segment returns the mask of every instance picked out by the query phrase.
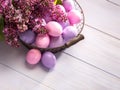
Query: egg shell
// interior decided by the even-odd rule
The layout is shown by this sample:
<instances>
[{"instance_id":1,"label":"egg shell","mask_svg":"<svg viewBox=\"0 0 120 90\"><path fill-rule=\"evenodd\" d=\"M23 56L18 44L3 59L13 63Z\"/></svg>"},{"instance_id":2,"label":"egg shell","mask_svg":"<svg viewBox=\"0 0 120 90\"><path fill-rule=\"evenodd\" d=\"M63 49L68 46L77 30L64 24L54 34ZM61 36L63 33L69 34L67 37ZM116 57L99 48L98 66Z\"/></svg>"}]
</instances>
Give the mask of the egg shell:
<instances>
[{"instance_id":1,"label":"egg shell","mask_svg":"<svg viewBox=\"0 0 120 90\"><path fill-rule=\"evenodd\" d=\"M68 12L73 9L75 8L73 0L63 0L63 5L66 11Z\"/></svg>"},{"instance_id":2,"label":"egg shell","mask_svg":"<svg viewBox=\"0 0 120 90\"><path fill-rule=\"evenodd\" d=\"M69 11L67 15L70 23L71 25L80 23L81 19L81 16L79 11L74 9L70 11L70 13Z\"/></svg>"},{"instance_id":3,"label":"egg shell","mask_svg":"<svg viewBox=\"0 0 120 90\"><path fill-rule=\"evenodd\" d=\"M67 42L77 36L77 29L73 26L68 26L63 30L63 34L62 34L65 41L66 42Z\"/></svg>"},{"instance_id":4,"label":"egg shell","mask_svg":"<svg viewBox=\"0 0 120 90\"><path fill-rule=\"evenodd\" d=\"M51 69L55 66L56 62L56 58L54 54L50 52L46 52L44 53L43 54L41 60L42 63L46 68Z\"/></svg>"},{"instance_id":5,"label":"egg shell","mask_svg":"<svg viewBox=\"0 0 120 90\"><path fill-rule=\"evenodd\" d=\"M68 26L70 26L69 20L68 20L64 22L59 22L59 23L62 27L63 29Z\"/></svg>"},{"instance_id":6,"label":"egg shell","mask_svg":"<svg viewBox=\"0 0 120 90\"><path fill-rule=\"evenodd\" d=\"M35 34L32 30L28 30L24 32L19 34L19 38L26 43L29 44L33 43L35 40L36 35Z\"/></svg>"},{"instance_id":7,"label":"egg shell","mask_svg":"<svg viewBox=\"0 0 120 90\"><path fill-rule=\"evenodd\" d=\"M30 49L32 50L29 50L26 56L26 60L28 63L33 65L38 63L40 61L41 57L41 52L39 50L35 49Z\"/></svg>"},{"instance_id":8,"label":"egg shell","mask_svg":"<svg viewBox=\"0 0 120 90\"><path fill-rule=\"evenodd\" d=\"M49 47L52 48L63 46L65 43L64 39L63 39L62 35L58 37L50 37L50 42Z\"/></svg>"},{"instance_id":9,"label":"egg shell","mask_svg":"<svg viewBox=\"0 0 120 90\"><path fill-rule=\"evenodd\" d=\"M42 48L47 48L50 42L50 40L49 35L45 34L38 34L36 38L36 39L35 43L37 47Z\"/></svg>"},{"instance_id":10,"label":"egg shell","mask_svg":"<svg viewBox=\"0 0 120 90\"><path fill-rule=\"evenodd\" d=\"M62 27L58 22L54 21L49 21L51 22L48 22L46 26L45 26L47 30L48 28L48 34L54 37L57 37L61 35L62 33Z\"/></svg>"}]
</instances>

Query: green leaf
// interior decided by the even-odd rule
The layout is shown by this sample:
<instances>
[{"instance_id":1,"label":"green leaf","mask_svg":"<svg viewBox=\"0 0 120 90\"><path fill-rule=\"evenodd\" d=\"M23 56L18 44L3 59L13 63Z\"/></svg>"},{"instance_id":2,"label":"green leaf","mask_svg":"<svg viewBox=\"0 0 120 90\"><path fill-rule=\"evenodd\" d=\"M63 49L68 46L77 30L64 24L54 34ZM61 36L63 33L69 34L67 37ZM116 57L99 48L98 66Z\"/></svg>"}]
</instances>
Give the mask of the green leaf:
<instances>
[{"instance_id":1,"label":"green leaf","mask_svg":"<svg viewBox=\"0 0 120 90\"><path fill-rule=\"evenodd\" d=\"M4 40L3 27L4 29L4 19L1 15L0 18L0 40Z\"/></svg>"},{"instance_id":2,"label":"green leaf","mask_svg":"<svg viewBox=\"0 0 120 90\"><path fill-rule=\"evenodd\" d=\"M62 4L62 0L55 0L55 4Z\"/></svg>"}]
</instances>

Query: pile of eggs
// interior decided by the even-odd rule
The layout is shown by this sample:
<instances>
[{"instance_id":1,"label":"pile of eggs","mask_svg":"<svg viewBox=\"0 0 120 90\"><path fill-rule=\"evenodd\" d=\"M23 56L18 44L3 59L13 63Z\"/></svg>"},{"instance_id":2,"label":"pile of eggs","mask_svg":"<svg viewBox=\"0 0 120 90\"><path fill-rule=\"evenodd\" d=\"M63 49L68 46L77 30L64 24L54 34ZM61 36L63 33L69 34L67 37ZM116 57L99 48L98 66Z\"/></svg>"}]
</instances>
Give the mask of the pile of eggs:
<instances>
[{"instance_id":1,"label":"pile of eggs","mask_svg":"<svg viewBox=\"0 0 120 90\"><path fill-rule=\"evenodd\" d=\"M33 30L28 30L24 32L19 35L20 39L26 43L32 45L34 45L40 48L52 48L59 47L63 45L67 42L71 40L72 39L77 36L78 32L77 27L76 29L75 25L81 22L81 15L79 11L75 9L74 2L75 1L69 0L63 0L63 4L59 6L62 11L67 14L67 16L68 20L65 22L61 22L53 21L49 19L49 20L44 19L45 24L46 23L45 27L48 31L48 33L46 34L38 34L36 35ZM56 63L56 59L55 55L51 52L47 51L43 53L41 53L41 51L37 49L32 49L30 50L29 50L26 56L26 60L28 64L34 65L40 62L47 68L50 69L54 67Z\"/></svg>"}]
</instances>

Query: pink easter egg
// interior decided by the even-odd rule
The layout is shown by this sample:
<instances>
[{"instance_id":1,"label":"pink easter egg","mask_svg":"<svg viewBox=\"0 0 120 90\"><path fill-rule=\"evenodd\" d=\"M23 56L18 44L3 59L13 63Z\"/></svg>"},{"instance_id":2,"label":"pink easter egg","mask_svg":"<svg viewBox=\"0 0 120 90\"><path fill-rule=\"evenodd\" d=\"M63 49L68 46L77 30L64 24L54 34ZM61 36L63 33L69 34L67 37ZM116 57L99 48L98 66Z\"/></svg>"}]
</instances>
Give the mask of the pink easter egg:
<instances>
[{"instance_id":1,"label":"pink easter egg","mask_svg":"<svg viewBox=\"0 0 120 90\"><path fill-rule=\"evenodd\" d=\"M41 57L41 52L39 50L35 49L31 49L30 52L29 50L26 56L26 60L28 63L33 65L38 63L40 61Z\"/></svg>"},{"instance_id":2,"label":"pink easter egg","mask_svg":"<svg viewBox=\"0 0 120 90\"><path fill-rule=\"evenodd\" d=\"M57 37L61 35L62 33L62 27L59 23L54 21L49 21L51 22L48 22L46 26L45 26L47 30L48 28L48 34L52 36Z\"/></svg>"},{"instance_id":3,"label":"pink easter egg","mask_svg":"<svg viewBox=\"0 0 120 90\"><path fill-rule=\"evenodd\" d=\"M71 25L80 23L81 19L81 16L79 11L74 9L69 12L68 13L68 18Z\"/></svg>"},{"instance_id":4,"label":"pink easter egg","mask_svg":"<svg viewBox=\"0 0 120 90\"><path fill-rule=\"evenodd\" d=\"M73 9L75 8L74 5L74 1L72 0L63 0L63 5L66 11L68 12Z\"/></svg>"},{"instance_id":5,"label":"pink easter egg","mask_svg":"<svg viewBox=\"0 0 120 90\"><path fill-rule=\"evenodd\" d=\"M48 35L46 34L42 35L44 34L38 34L36 38L36 39L35 43L37 47L42 48L47 48L50 42L50 39Z\"/></svg>"}]
</instances>

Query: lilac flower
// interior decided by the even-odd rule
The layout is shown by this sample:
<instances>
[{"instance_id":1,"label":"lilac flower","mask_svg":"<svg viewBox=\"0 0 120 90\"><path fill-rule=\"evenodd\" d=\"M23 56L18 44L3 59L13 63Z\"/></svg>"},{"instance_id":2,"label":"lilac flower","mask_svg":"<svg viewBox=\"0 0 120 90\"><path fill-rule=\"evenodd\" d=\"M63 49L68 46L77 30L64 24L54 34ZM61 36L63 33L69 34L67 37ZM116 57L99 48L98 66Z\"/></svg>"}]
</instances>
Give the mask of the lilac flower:
<instances>
[{"instance_id":1,"label":"lilac flower","mask_svg":"<svg viewBox=\"0 0 120 90\"><path fill-rule=\"evenodd\" d=\"M7 44L11 45L9 46L19 47L18 39L18 35L16 30L12 28L8 27L5 27L3 32L5 36L5 41L6 39Z\"/></svg>"},{"instance_id":2,"label":"lilac flower","mask_svg":"<svg viewBox=\"0 0 120 90\"><path fill-rule=\"evenodd\" d=\"M51 18L56 21L61 22L65 22L67 19L67 14L65 12L61 11L62 10L58 7L60 6L55 5L57 6L54 6L53 10L51 12Z\"/></svg>"},{"instance_id":3,"label":"lilac flower","mask_svg":"<svg viewBox=\"0 0 120 90\"><path fill-rule=\"evenodd\" d=\"M11 4L11 0L0 0L0 14L2 14L4 8L9 4Z\"/></svg>"},{"instance_id":4,"label":"lilac flower","mask_svg":"<svg viewBox=\"0 0 120 90\"><path fill-rule=\"evenodd\" d=\"M5 39L8 44L12 46L18 47L19 46L18 39L19 36L18 33L24 32L29 29L30 29L37 33L36 34L40 33L42 34L46 34L48 32L46 28L45 27L46 23L44 19L43 18L47 15L49 14L50 19L53 20L57 21L62 22L66 21L66 14L64 12L60 11L58 7L56 5L55 7L54 1L56 0L0 0L0 14L4 17L5 23L5 27L3 31L5 36Z\"/></svg>"}]
</instances>

